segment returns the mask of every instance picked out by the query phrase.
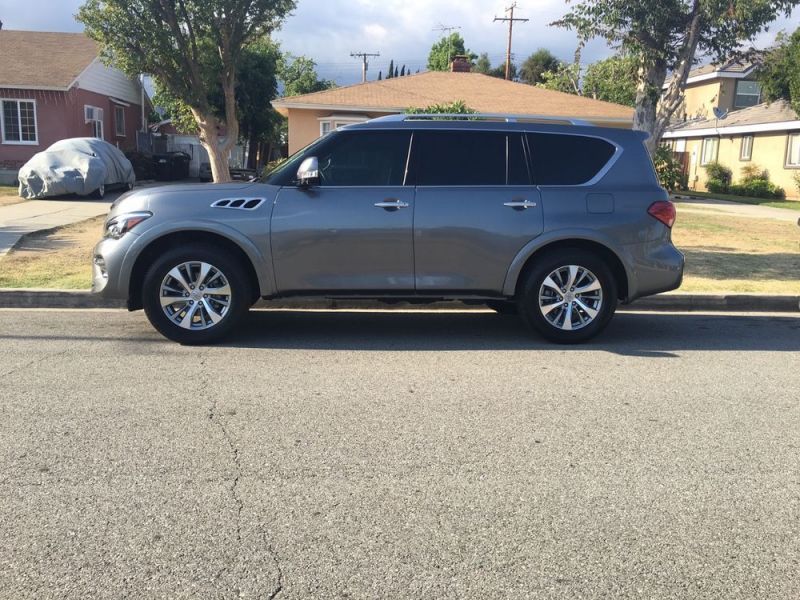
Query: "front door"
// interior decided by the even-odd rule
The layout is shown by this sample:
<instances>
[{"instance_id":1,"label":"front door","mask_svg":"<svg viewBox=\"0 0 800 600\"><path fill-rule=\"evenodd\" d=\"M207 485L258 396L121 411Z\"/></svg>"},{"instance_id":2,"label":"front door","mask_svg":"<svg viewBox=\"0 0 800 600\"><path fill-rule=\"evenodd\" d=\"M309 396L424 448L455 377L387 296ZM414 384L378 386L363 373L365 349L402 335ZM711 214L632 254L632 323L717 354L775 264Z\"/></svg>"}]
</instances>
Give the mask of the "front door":
<instances>
[{"instance_id":1,"label":"front door","mask_svg":"<svg viewBox=\"0 0 800 600\"><path fill-rule=\"evenodd\" d=\"M416 279L416 288L419 293L431 293L436 291L465 292L473 294L497 294L501 292L508 268L520 250L543 230L543 215L539 191L531 182L524 142L521 134L489 131L452 130L415 132L412 152L413 170L417 184L414 231Z\"/></svg>"},{"instance_id":2,"label":"front door","mask_svg":"<svg viewBox=\"0 0 800 600\"><path fill-rule=\"evenodd\" d=\"M278 194L271 222L272 250L277 289L281 293L337 293L414 292L412 230L414 210L414 188L404 186L411 133L399 131L344 131L330 134L330 138L313 150L319 161L320 183L307 189L289 186L283 187Z\"/></svg>"}]
</instances>

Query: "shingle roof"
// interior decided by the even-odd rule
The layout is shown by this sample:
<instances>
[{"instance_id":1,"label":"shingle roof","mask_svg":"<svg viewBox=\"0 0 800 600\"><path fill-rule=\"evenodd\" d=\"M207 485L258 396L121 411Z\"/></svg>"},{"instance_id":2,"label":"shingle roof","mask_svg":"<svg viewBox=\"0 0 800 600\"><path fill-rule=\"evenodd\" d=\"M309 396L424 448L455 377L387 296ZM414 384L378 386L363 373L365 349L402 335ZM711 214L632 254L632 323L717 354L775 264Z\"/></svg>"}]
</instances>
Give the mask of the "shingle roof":
<instances>
[{"instance_id":1,"label":"shingle roof","mask_svg":"<svg viewBox=\"0 0 800 600\"><path fill-rule=\"evenodd\" d=\"M94 41L80 33L43 32L8 30L0 30L0 87L53 88L67 88L76 78L98 55L98 49Z\"/></svg>"},{"instance_id":2,"label":"shingle roof","mask_svg":"<svg viewBox=\"0 0 800 600\"><path fill-rule=\"evenodd\" d=\"M729 112L723 119L717 119L713 117L693 120L668 128L668 132L677 132L713 128L737 127L742 126L789 122L800 120L799 116L791 107L789 102L784 100L777 100L771 103L763 103L750 107Z\"/></svg>"},{"instance_id":3,"label":"shingle roof","mask_svg":"<svg viewBox=\"0 0 800 600\"><path fill-rule=\"evenodd\" d=\"M476 73L425 72L419 74L365 83L297 96L281 98L272 103L278 109L319 107L352 110L370 109L375 111L400 112L412 107L422 108L434 104L463 100L469 108L482 112L517 114L537 114L586 118L632 120L634 110L625 106L509 81Z\"/></svg>"},{"instance_id":4,"label":"shingle roof","mask_svg":"<svg viewBox=\"0 0 800 600\"><path fill-rule=\"evenodd\" d=\"M691 70L689 74L689 78L716 72L721 74L730 73L745 73L755 66L754 62L748 60L736 59L732 59L720 64L706 64Z\"/></svg>"}]
</instances>

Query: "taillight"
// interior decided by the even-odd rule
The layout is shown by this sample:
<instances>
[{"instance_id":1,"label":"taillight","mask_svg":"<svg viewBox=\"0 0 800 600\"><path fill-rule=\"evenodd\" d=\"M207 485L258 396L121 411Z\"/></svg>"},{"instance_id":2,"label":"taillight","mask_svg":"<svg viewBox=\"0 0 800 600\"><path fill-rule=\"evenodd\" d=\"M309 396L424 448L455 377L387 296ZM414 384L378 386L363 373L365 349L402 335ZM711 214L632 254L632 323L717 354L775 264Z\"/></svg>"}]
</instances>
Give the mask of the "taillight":
<instances>
[{"instance_id":1,"label":"taillight","mask_svg":"<svg viewBox=\"0 0 800 600\"><path fill-rule=\"evenodd\" d=\"M674 204L669 201L658 201L651 204L647 212L652 216L671 229L674 224L676 219L676 210Z\"/></svg>"}]
</instances>

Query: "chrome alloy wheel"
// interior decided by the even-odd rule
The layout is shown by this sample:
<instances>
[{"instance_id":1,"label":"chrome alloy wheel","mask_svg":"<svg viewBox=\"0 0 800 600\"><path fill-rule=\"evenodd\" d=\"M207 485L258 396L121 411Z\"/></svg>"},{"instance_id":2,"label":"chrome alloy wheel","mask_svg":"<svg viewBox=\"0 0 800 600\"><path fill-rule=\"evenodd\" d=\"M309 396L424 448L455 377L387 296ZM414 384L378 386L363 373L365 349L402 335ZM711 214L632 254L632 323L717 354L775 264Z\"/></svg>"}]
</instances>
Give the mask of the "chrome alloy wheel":
<instances>
[{"instance_id":1,"label":"chrome alloy wheel","mask_svg":"<svg viewBox=\"0 0 800 600\"><path fill-rule=\"evenodd\" d=\"M211 328L222 320L230 308L231 298L231 289L228 281L222 271L209 263L198 261L183 262L170 270L164 278L160 287L160 302L165 315L175 324L185 329L194 330L203 330Z\"/></svg>"},{"instance_id":2,"label":"chrome alloy wheel","mask_svg":"<svg viewBox=\"0 0 800 600\"><path fill-rule=\"evenodd\" d=\"M603 291L600 282L594 274L584 267L576 265L565 265L553 270L544 280L539 291L539 309L547 321L556 328L567 331L578 330L590 324L599 314L603 300Z\"/></svg>"}]
</instances>

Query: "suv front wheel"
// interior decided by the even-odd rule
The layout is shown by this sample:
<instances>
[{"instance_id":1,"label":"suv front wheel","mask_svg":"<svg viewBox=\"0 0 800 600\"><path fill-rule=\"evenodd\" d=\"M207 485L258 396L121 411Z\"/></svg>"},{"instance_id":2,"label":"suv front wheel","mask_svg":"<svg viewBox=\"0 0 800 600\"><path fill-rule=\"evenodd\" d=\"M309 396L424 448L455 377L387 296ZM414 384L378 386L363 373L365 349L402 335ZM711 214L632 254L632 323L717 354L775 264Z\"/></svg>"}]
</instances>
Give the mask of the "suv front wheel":
<instances>
[{"instance_id":1,"label":"suv front wheel","mask_svg":"<svg viewBox=\"0 0 800 600\"><path fill-rule=\"evenodd\" d=\"M617 285L611 269L602 259L586 251L576 249L556 252L542 257L530 271L523 285L518 311L528 325L548 340L560 343L579 343L590 339L602 331L613 317L617 303Z\"/></svg>"},{"instance_id":2,"label":"suv front wheel","mask_svg":"<svg viewBox=\"0 0 800 600\"><path fill-rule=\"evenodd\" d=\"M165 337L183 344L204 344L218 341L229 333L243 317L250 306L251 292L247 276L242 268L231 254L223 249L203 246L189 246L168 251L158 258L146 272L143 287L143 306L148 318L154 327Z\"/></svg>"}]
</instances>

